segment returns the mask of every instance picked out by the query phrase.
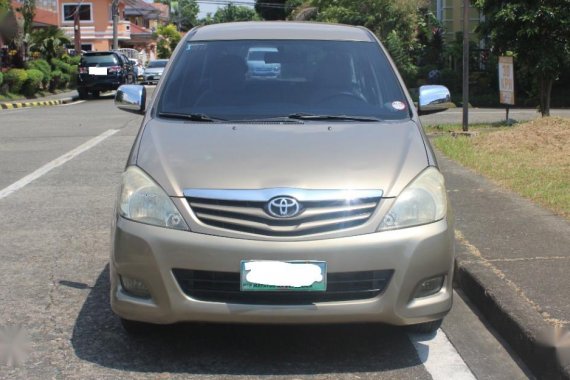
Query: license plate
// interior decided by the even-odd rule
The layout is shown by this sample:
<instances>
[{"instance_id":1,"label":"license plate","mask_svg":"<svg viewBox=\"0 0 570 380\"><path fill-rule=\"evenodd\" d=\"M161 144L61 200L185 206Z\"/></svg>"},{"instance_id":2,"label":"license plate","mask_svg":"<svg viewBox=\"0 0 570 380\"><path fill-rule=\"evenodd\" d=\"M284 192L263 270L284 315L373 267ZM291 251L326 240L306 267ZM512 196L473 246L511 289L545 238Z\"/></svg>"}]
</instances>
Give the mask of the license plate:
<instances>
[{"instance_id":1,"label":"license plate","mask_svg":"<svg viewBox=\"0 0 570 380\"><path fill-rule=\"evenodd\" d=\"M107 68L105 67L89 67L89 74L92 75L107 75Z\"/></svg>"},{"instance_id":2,"label":"license plate","mask_svg":"<svg viewBox=\"0 0 570 380\"><path fill-rule=\"evenodd\" d=\"M326 291L327 281L327 263L322 261L253 261L245 260L241 262L241 291L267 291L271 292L286 291Z\"/></svg>"}]
</instances>

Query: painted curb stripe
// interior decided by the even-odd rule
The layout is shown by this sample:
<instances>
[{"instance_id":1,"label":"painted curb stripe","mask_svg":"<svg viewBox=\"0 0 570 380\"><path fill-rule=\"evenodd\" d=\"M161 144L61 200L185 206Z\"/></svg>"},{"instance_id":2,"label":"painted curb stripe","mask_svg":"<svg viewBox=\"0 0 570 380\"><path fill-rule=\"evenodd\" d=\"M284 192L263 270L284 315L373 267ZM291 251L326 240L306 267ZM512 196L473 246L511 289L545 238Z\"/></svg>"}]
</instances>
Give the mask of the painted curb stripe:
<instances>
[{"instance_id":1,"label":"painted curb stripe","mask_svg":"<svg viewBox=\"0 0 570 380\"><path fill-rule=\"evenodd\" d=\"M64 99L44 101L23 102L11 103L0 103L0 109L13 109L33 107L42 106L53 106L68 103L73 101L73 98L69 99Z\"/></svg>"}]
</instances>

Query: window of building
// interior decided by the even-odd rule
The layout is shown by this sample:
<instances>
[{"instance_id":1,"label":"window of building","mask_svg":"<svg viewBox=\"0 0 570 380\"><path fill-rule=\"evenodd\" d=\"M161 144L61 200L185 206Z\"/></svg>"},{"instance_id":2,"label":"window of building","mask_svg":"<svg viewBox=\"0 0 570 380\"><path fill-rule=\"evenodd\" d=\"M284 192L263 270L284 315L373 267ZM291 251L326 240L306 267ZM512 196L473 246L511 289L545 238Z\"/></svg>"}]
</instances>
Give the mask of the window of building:
<instances>
[{"instance_id":1,"label":"window of building","mask_svg":"<svg viewBox=\"0 0 570 380\"><path fill-rule=\"evenodd\" d=\"M92 51L93 49L92 44L88 43L90 44L81 44L81 50L84 51L89 52L87 51Z\"/></svg>"},{"instance_id":2,"label":"window of building","mask_svg":"<svg viewBox=\"0 0 570 380\"><path fill-rule=\"evenodd\" d=\"M74 13L79 5L79 17L80 21L92 21L92 13L91 4L81 3L83 4L73 4L67 3L63 5L63 9L64 21L69 22L74 22Z\"/></svg>"}]
</instances>

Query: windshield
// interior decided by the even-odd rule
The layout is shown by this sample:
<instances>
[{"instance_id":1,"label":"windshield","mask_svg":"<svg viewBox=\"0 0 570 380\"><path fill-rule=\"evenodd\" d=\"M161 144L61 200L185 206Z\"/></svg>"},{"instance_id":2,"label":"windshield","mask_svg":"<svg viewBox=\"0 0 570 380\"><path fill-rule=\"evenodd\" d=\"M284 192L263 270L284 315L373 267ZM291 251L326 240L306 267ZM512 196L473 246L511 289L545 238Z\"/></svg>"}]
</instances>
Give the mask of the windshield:
<instances>
[{"instance_id":1,"label":"windshield","mask_svg":"<svg viewBox=\"0 0 570 380\"><path fill-rule=\"evenodd\" d=\"M387 58L376 43L347 41L281 40L238 40L231 41L189 42L178 54L161 93L158 108L158 113L199 114L227 120L250 120L285 117L302 114L317 115L370 117L385 120L399 120L409 118L409 106L398 80ZM265 66L261 67L247 64L253 57L263 60Z\"/></svg>"},{"instance_id":2,"label":"windshield","mask_svg":"<svg viewBox=\"0 0 570 380\"><path fill-rule=\"evenodd\" d=\"M166 66L167 62L168 61L150 61L147 67L150 68L163 68Z\"/></svg>"},{"instance_id":3,"label":"windshield","mask_svg":"<svg viewBox=\"0 0 570 380\"><path fill-rule=\"evenodd\" d=\"M83 55L81 59L81 66L94 66L107 67L114 66L118 65L118 60L114 54L101 54L97 55Z\"/></svg>"}]
</instances>

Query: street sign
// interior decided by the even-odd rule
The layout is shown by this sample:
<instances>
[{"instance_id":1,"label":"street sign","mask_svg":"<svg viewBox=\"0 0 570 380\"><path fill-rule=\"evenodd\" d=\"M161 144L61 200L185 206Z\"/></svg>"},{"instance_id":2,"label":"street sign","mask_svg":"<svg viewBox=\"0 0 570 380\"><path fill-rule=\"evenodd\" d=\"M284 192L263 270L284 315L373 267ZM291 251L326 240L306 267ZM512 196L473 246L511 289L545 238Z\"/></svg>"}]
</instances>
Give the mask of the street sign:
<instances>
[{"instance_id":1,"label":"street sign","mask_svg":"<svg viewBox=\"0 0 570 380\"><path fill-rule=\"evenodd\" d=\"M499 76L500 98L500 103L508 105L515 105L514 80L514 68L513 57L508 57L504 56L499 58Z\"/></svg>"}]
</instances>

